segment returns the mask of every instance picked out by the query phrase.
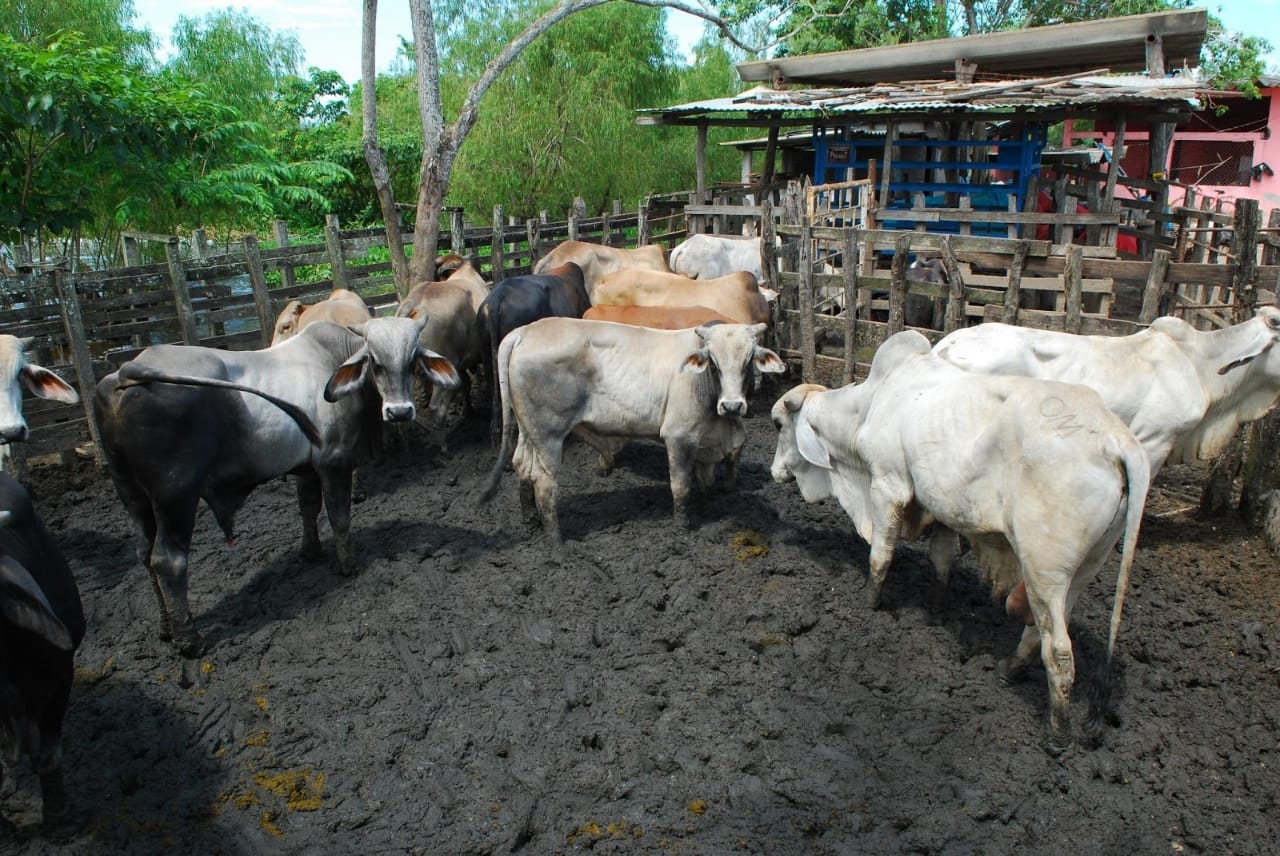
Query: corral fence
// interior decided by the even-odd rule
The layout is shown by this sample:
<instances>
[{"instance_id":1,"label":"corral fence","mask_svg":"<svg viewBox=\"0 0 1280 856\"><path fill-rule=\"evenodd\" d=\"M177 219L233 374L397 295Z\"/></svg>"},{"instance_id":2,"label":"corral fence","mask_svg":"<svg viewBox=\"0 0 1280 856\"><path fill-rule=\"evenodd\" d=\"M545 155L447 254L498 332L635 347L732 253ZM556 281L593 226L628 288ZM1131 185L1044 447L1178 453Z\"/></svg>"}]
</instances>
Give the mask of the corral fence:
<instances>
[{"instance_id":1,"label":"corral fence","mask_svg":"<svg viewBox=\"0 0 1280 856\"><path fill-rule=\"evenodd\" d=\"M850 382L886 337L905 327L907 299L931 301L933 323L920 329L932 339L979 318L1082 333L1128 333L1162 314L1179 314L1201 327L1225 326L1275 296L1280 270L1280 212L1273 211L1262 229L1256 204L1239 204L1233 213L1181 205L1160 228L1160 242L1148 260L1117 259L1114 247L1073 242L1072 235L1094 227L1120 225L1113 215L973 211L961 198L955 208L881 211L867 181L811 187L793 183L759 194L758 188L726 187L704 202L686 192L648 197L633 213L619 205L595 218L572 212L563 222L541 217L520 223L496 207L488 224L476 225L452 208L438 247L469 259L489 282L529 271L540 257L566 239L622 246L658 243L670 248L691 233L761 234L764 270L782 270L771 284L780 291L773 343L811 379L832 386ZM281 222L266 241L250 235L214 254L204 238L126 234L122 244L127 266L111 270L28 269L19 276L0 279L0 332L32 338L31 359L55 371L82 393L81 405L62 405L27 396L23 406L32 430L28 443L14 447L16 465L32 455L95 453L97 437L90 399L95 382L149 345L168 342L250 350L268 345L277 313L293 298L314 303L339 286L360 294L377 314L391 314L397 299L383 229L345 230L330 216L321 240L297 244ZM946 286L908 279L907 262L910 257L941 257L950 277ZM1054 237L1042 240L1016 237L1020 231L1048 222ZM142 264L142 248L159 242L165 260ZM1013 238L984 235L994 215ZM886 228L920 216L910 230Z\"/></svg>"},{"instance_id":2,"label":"corral fence","mask_svg":"<svg viewBox=\"0 0 1280 856\"><path fill-rule=\"evenodd\" d=\"M29 359L54 371L81 393L81 404L65 405L24 394L23 410L31 430L27 443L14 445L13 466L19 470L30 457L96 453L97 433L90 400L96 382L149 345L164 343L195 344L237 350L269 346L277 315L293 298L308 303L323 299L336 287L357 292L377 315L393 314L397 299L384 228L342 230L335 216L327 218L322 240L296 244L284 222L275 223L270 240L249 236L212 254L203 231L186 238L131 232L122 237L123 268L74 272L68 264L42 268L19 259L18 276L0 278L0 332L31 339ZM588 218L572 211L562 222L541 217L520 223L496 208L489 225L470 224L460 209L449 210L449 227L440 233L440 252L454 252L470 260L489 282L528 272L537 259L566 239L576 239L618 246L660 242L669 248L687 235L683 193L647 198L636 211L624 213L616 202L611 212ZM144 252L163 245L164 261L143 264ZM404 229L401 238L411 243L412 231Z\"/></svg>"}]
</instances>

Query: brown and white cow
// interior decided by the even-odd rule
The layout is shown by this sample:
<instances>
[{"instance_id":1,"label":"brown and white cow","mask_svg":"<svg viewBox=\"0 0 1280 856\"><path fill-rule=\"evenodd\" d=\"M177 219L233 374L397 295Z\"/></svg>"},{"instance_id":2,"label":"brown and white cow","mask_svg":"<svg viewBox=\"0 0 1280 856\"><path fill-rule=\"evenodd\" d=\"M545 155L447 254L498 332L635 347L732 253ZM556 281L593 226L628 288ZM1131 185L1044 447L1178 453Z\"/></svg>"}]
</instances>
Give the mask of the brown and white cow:
<instances>
[{"instance_id":1,"label":"brown and white cow","mask_svg":"<svg viewBox=\"0 0 1280 856\"><path fill-rule=\"evenodd\" d=\"M770 316L769 303L759 288L755 275L745 271L739 271L715 279L695 280L680 274L641 270L625 270L607 275L598 283L592 305L670 306L706 306L742 324L768 323Z\"/></svg>"},{"instance_id":2,"label":"brown and white cow","mask_svg":"<svg viewBox=\"0 0 1280 856\"><path fill-rule=\"evenodd\" d=\"M1080 385L1017 377L968 374L931 353L929 341L917 331L905 331L889 338L876 352L867 381L832 391L812 384L795 387L776 403L771 414L780 434L771 474L780 483L794 478L806 502L836 497L870 547L869 601L876 606L898 540L917 537L928 523L937 525L929 552L944 586L959 534L970 540L976 560L999 598L1023 582L1035 623L1026 627L1006 675L1020 675L1038 652L1049 677L1051 748L1061 748L1069 739L1069 697L1076 673L1068 624L1074 604L1107 559L1123 533L1123 549L1108 640L1102 699L1112 659L1149 482L1148 458L1130 430L1092 390ZM1105 711L1105 701L1091 713L1094 726Z\"/></svg>"},{"instance_id":3,"label":"brown and white cow","mask_svg":"<svg viewBox=\"0 0 1280 856\"><path fill-rule=\"evenodd\" d=\"M742 419L747 409L747 389L754 370L779 373L786 369L780 357L757 343L765 325L722 324L677 331L655 330L597 321L555 318L542 320L513 331L503 341L497 357L502 406L503 434L499 456L480 497L485 501L493 496L509 457L522 484L521 499L528 511L530 488L548 535L557 543L561 538L556 506L557 476L567 435L576 433L607 457L615 451L617 441L643 438L661 440L667 448L674 513L688 525L688 504L696 486L705 490L713 484L716 464L728 459L727 489L735 485L738 456L746 439Z\"/></svg>"},{"instance_id":4,"label":"brown and white cow","mask_svg":"<svg viewBox=\"0 0 1280 856\"><path fill-rule=\"evenodd\" d=\"M274 346L296 335L308 324L323 320L345 326L362 323L369 320L371 315L361 296L345 289L338 288L333 290L327 298L314 304L304 305L298 300L291 300L281 312L276 321L272 342Z\"/></svg>"},{"instance_id":5,"label":"brown and white cow","mask_svg":"<svg viewBox=\"0 0 1280 856\"><path fill-rule=\"evenodd\" d=\"M583 319L606 321L656 329L676 330L692 328L712 323L738 323L714 309L703 306L640 306L594 305L583 315Z\"/></svg>"},{"instance_id":6,"label":"brown and white cow","mask_svg":"<svg viewBox=\"0 0 1280 856\"><path fill-rule=\"evenodd\" d=\"M396 309L396 317L427 318L420 337L421 345L428 350L441 354L453 364L462 378L461 394L465 411L471 413L469 372L483 362L484 340L477 319L477 313L490 289L470 263L455 255L448 255L436 265L443 280L414 285ZM443 426L456 391L445 387L432 386L428 413L434 426Z\"/></svg>"},{"instance_id":7,"label":"brown and white cow","mask_svg":"<svg viewBox=\"0 0 1280 856\"><path fill-rule=\"evenodd\" d=\"M630 249L613 247L576 240L569 240L560 244L535 264L532 272L536 274L545 273L568 262L576 264L582 269L584 286L592 303L598 302L595 296L596 286L605 275L626 269L636 269L669 272L665 247L657 244L645 245Z\"/></svg>"}]
</instances>

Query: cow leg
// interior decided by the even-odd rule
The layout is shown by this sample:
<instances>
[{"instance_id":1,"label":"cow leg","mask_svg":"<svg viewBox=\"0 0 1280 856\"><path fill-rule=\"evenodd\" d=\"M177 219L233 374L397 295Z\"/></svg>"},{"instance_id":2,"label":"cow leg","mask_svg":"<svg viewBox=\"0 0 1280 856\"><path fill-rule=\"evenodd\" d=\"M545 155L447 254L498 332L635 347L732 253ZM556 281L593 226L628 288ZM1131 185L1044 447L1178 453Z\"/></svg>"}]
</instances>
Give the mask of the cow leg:
<instances>
[{"instance_id":1,"label":"cow leg","mask_svg":"<svg viewBox=\"0 0 1280 856\"><path fill-rule=\"evenodd\" d=\"M900 532L906 503L887 496L882 488L873 483L871 492L872 504L872 528L869 577L867 585L867 596L869 607L879 609L882 591Z\"/></svg>"},{"instance_id":2,"label":"cow leg","mask_svg":"<svg viewBox=\"0 0 1280 856\"><path fill-rule=\"evenodd\" d=\"M959 536L952 530L939 524L934 526L929 543L929 558L935 570L935 582L929 596L929 605L932 612L940 609L945 599L952 564L959 547Z\"/></svg>"},{"instance_id":3,"label":"cow leg","mask_svg":"<svg viewBox=\"0 0 1280 856\"><path fill-rule=\"evenodd\" d=\"M743 446L740 446L732 450L724 457L725 469L725 478L723 484L724 493L736 491L739 472L740 459Z\"/></svg>"},{"instance_id":4,"label":"cow leg","mask_svg":"<svg viewBox=\"0 0 1280 856\"><path fill-rule=\"evenodd\" d=\"M202 645L188 603L187 579L190 545L198 499L193 493L189 498L177 498L164 502L158 501L154 506L157 530L148 566L160 601L162 637L167 622L175 646L181 655L188 658L198 656Z\"/></svg>"},{"instance_id":5,"label":"cow leg","mask_svg":"<svg viewBox=\"0 0 1280 856\"><path fill-rule=\"evenodd\" d=\"M673 501L673 512L677 522L686 529L692 529L694 524L689 507L692 496L696 462L696 448L683 443L667 442L669 471Z\"/></svg>"},{"instance_id":6,"label":"cow leg","mask_svg":"<svg viewBox=\"0 0 1280 856\"><path fill-rule=\"evenodd\" d=\"M296 487L302 523L302 539L300 554L306 561L317 561L321 556L321 551L318 530L318 519L322 505L322 489L319 474L309 470L296 474Z\"/></svg>"},{"instance_id":7,"label":"cow leg","mask_svg":"<svg viewBox=\"0 0 1280 856\"><path fill-rule=\"evenodd\" d=\"M62 727L73 681L73 662L71 654L66 654L64 662L58 664L60 681L56 692L45 705L40 717L39 726L40 747L33 762L40 781L43 809L43 822L46 827L56 826L65 816L68 800L62 773Z\"/></svg>"},{"instance_id":8,"label":"cow leg","mask_svg":"<svg viewBox=\"0 0 1280 856\"><path fill-rule=\"evenodd\" d=\"M325 507L334 536L340 575L351 576L358 572L359 565L350 536L350 518L352 471L350 465L325 470L320 475Z\"/></svg>"}]
</instances>

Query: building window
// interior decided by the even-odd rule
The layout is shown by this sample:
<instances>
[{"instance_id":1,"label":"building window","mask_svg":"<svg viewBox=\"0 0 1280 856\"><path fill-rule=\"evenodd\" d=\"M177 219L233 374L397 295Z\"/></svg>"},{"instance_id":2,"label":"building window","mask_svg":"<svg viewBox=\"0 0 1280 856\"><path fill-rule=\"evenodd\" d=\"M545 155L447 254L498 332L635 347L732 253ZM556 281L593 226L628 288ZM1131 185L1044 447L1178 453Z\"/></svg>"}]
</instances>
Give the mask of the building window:
<instances>
[{"instance_id":1,"label":"building window","mask_svg":"<svg viewBox=\"0 0 1280 856\"><path fill-rule=\"evenodd\" d=\"M1254 152L1254 142L1247 140L1175 140L1172 157L1171 179L1179 183L1195 186L1247 186L1251 183Z\"/></svg>"}]
</instances>

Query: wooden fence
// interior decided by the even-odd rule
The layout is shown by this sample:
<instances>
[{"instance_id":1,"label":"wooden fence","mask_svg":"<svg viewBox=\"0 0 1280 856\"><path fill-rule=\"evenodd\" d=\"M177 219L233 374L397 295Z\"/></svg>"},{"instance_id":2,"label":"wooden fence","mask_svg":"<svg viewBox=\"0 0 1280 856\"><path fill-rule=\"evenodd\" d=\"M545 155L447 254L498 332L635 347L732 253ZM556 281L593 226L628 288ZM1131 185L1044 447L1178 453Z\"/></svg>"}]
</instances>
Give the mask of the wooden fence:
<instances>
[{"instance_id":1,"label":"wooden fence","mask_svg":"<svg viewBox=\"0 0 1280 856\"><path fill-rule=\"evenodd\" d=\"M294 244L284 223L276 223L270 246L250 235L220 254L204 255L205 240L129 233L124 255L137 262L144 242L163 240L165 261L106 270L73 273L62 266L0 279L0 332L31 339L29 359L58 373L81 393L80 405L65 405L24 395L23 409L32 432L27 443L14 445L14 467L20 469L27 458L52 454L92 453L88 444L97 440L91 412L91 395L96 382L145 347L160 343L198 344L235 350L267 346L278 314L292 298L314 303L339 286L358 293L377 314L393 314L397 299L383 228L341 231L335 217L328 218L322 241ZM495 208L491 226L469 225L460 210L451 211L450 228L441 232L440 251L462 254L491 282L529 271L539 257L569 238L621 246L655 242L670 247L687 235L682 193L648 199L636 212L623 214L615 202L613 213L590 218L574 215L563 221L534 220L516 224Z\"/></svg>"}]
</instances>

